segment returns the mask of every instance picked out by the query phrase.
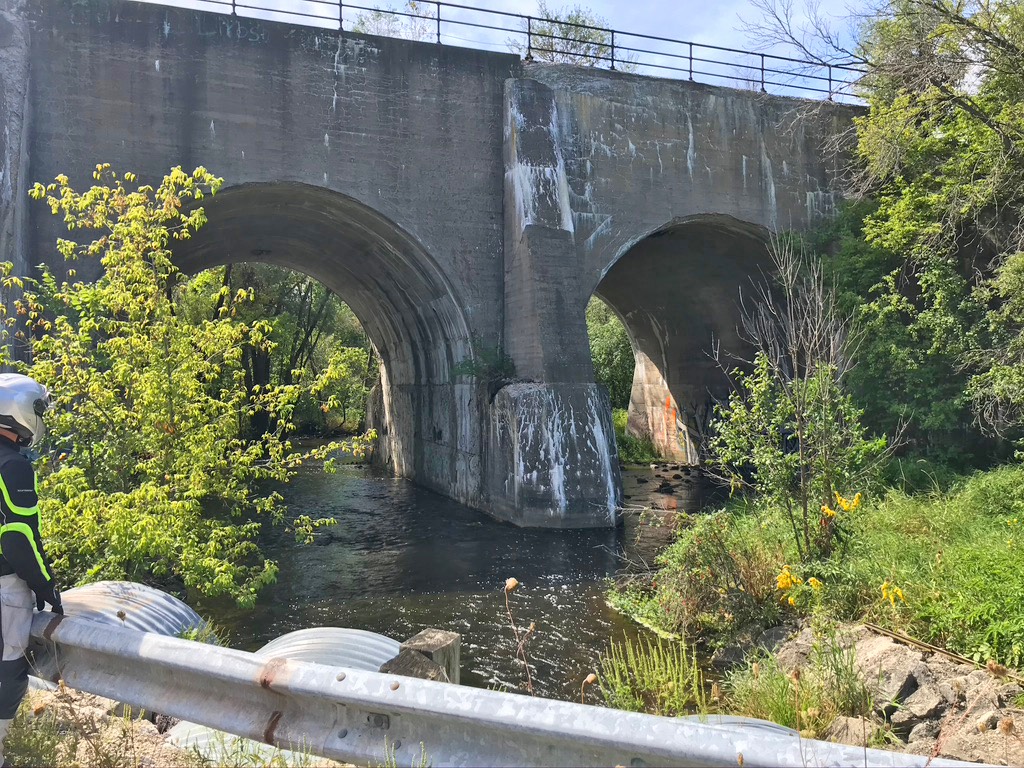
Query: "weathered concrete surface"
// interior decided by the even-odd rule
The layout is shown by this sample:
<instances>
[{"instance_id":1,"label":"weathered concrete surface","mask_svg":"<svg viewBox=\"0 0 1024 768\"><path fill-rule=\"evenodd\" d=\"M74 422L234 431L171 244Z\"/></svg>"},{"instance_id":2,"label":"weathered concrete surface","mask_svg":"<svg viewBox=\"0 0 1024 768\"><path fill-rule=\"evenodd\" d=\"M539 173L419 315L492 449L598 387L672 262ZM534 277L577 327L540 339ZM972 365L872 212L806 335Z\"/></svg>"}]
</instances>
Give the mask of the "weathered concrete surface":
<instances>
[{"instance_id":1,"label":"weathered concrete surface","mask_svg":"<svg viewBox=\"0 0 1024 768\"><path fill-rule=\"evenodd\" d=\"M55 261L56 221L23 197L29 182L65 173L82 186L97 161L155 180L173 166L204 165L227 179L227 188L207 205L210 223L178 256L184 269L196 270L237 260L267 261L303 270L337 292L359 315L384 363L375 419L382 432L381 453L399 474L505 519L532 525L612 525L621 492L607 403L594 384L583 316L587 300L597 289L628 322L640 361L630 423L692 462L695 425L685 409L700 407L718 384L702 353L711 336L724 338L735 325L735 289L761 261L765 231L806 224L831 208L830 165L818 145L846 119L839 108L809 114L808 103L680 82L557 66L524 66L516 56L320 30L117 0L0 0L0 103L4 108L0 183L0 239L19 266ZM518 384L501 389L484 364L501 349L514 360ZM457 362L476 359L475 375L455 375ZM686 435L665 420L674 407Z\"/></svg>"},{"instance_id":2,"label":"weathered concrete surface","mask_svg":"<svg viewBox=\"0 0 1024 768\"><path fill-rule=\"evenodd\" d=\"M676 81L644 78L600 70L533 64L524 73L533 80L532 94L546 90L552 105L533 115L554 139L559 162L547 177L549 210L563 212L558 222L572 243L574 255L562 257L558 300L564 314L578 319L595 290L627 324L637 361L630 407L629 431L651 439L668 459L698 463L697 440L714 398L723 395L729 383L710 355L715 348L736 354L746 351L737 336L739 289L764 276L767 233L780 229L801 229L830 214L836 202L833 179L839 159L822 148L849 125L851 108ZM556 336L572 345L578 330L570 325L548 325L542 347L557 346ZM506 218L506 261L511 247L518 261L528 260L509 240ZM512 306L506 278L506 305ZM520 119L514 109L508 119Z\"/></svg>"},{"instance_id":3,"label":"weathered concrete surface","mask_svg":"<svg viewBox=\"0 0 1024 768\"><path fill-rule=\"evenodd\" d=\"M768 258L764 240L767 232L725 216L699 216L682 221L640 242L610 269L596 293L617 310L630 332L637 360L629 409L629 432L650 439L665 457L692 464L699 463L699 442L708 424L711 400L728 396L729 383L721 367L732 368L748 350L737 331L741 292L751 297L754 281L761 281Z\"/></svg>"},{"instance_id":4,"label":"weathered concrete surface","mask_svg":"<svg viewBox=\"0 0 1024 768\"><path fill-rule=\"evenodd\" d=\"M492 496L492 511L501 517L524 526L555 527L616 526L621 502L621 483L615 458L615 443L607 392L594 384L579 385L518 383L501 388L494 401L489 450L491 474L489 484L503 492Z\"/></svg>"},{"instance_id":5,"label":"weathered concrete surface","mask_svg":"<svg viewBox=\"0 0 1024 768\"><path fill-rule=\"evenodd\" d=\"M0 133L0 254L4 260L12 260L16 272L23 274L27 271L24 242L26 208L18 200L28 185L27 174L28 156L26 143L31 123L28 96L29 72L29 26L22 14L23 0L0 0L0 113L3 123Z\"/></svg>"}]
</instances>

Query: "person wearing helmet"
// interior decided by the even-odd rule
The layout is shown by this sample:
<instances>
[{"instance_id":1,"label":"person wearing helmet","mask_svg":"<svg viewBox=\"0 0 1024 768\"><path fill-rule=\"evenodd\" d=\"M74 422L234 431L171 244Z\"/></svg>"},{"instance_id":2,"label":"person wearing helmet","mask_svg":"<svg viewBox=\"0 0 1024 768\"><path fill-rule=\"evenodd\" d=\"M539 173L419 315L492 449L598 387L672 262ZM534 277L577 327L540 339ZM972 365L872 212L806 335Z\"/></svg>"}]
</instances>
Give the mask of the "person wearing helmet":
<instances>
[{"instance_id":1,"label":"person wearing helmet","mask_svg":"<svg viewBox=\"0 0 1024 768\"><path fill-rule=\"evenodd\" d=\"M3 647L0 662L0 763L6 764L3 757L3 742L27 689L29 667L25 654L28 643L34 606L41 611L47 603L54 613L63 614L60 595L41 541L39 529L37 487L35 472L29 459L21 453L21 448L36 446L45 433L43 415L51 404L47 388L27 376L9 373L0 375L0 641Z\"/></svg>"}]
</instances>

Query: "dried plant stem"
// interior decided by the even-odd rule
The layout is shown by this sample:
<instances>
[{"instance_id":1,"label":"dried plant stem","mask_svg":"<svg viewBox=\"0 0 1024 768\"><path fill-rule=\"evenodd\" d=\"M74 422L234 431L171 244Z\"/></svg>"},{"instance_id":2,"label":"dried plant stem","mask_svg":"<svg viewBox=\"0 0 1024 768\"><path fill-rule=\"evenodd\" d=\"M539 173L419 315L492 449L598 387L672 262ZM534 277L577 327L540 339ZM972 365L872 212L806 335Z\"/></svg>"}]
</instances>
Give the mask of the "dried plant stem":
<instances>
[{"instance_id":1,"label":"dried plant stem","mask_svg":"<svg viewBox=\"0 0 1024 768\"><path fill-rule=\"evenodd\" d=\"M506 589L505 594L506 611L517 643L517 657L522 661L525 671L527 682L527 690L530 695L534 695L534 691L529 664L525 650L525 645L535 628L532 624L526 632L521 632L515 621L510 607L509 596L510 590Z\"/></svg>"}]
</instances>

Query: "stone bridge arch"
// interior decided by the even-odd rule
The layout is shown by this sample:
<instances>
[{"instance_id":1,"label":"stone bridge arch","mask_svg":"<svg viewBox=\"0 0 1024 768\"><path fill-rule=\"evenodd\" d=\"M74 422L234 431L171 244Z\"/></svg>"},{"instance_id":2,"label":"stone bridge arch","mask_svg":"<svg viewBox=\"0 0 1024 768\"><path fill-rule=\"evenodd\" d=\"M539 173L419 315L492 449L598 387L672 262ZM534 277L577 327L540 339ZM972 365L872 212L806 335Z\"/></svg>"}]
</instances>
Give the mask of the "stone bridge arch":
<instances>
[{"instance_id":1,"label":"stone bridge arch","mask_svg":"<svg viewBox=\"0 0 1024 768\"><path fill-rule=\"evenodd\" d=\"M697 353L682 367L658 361L657 329L613 284L632 264L657 263L654 243L676 239L698 254L700 237L718 233L728 242L702 250L712 258L747 229L690 220L718 214L770 231L808 226L834 209L837 157L822 146L847 133L854 109L765 94L590 68L525 62L516 55L312 28L129 0L0 0L0 245L24 275L42 261L61 270L52 245L60 229L43 208L28 205L23 189L61 173L80 181L98 161L154 182L174 166L205 166L234 185L211 203L211 227L193 248L194 268L225 261L222 249L299 268L342 294L359 314L387 363L387 450L398 472L447 495L518 524L568 527L614 525L621 496L608 401L595 383L587 342L584 307L595 289L617 305L659 377L640 386L649 415L660 385L684 411L689 393L701 391ZM703 308L678 321L695 329L689 349L703 349L700 322L726 332L720 312L735 305L735 293L707 289ZM452 363L472 354L478 351L514 363L516 379L451 377Z\"/></svg>"},{"instance_id":2,"label":"stone bridge arch","mask_svg":"<svg viewBox=\"0 0 1024 768\"><path fill-rule=\"evenodd\" d=\"M754 283L767 276L769 232L764 228L720 213L680 217L627 244L603 273L593 291L622 319L632 344L636 363L629 407L628 432L651 440L663 457L696 465L700 460L701 439L715 401L726 397L730 386L721 365L733 366L736 356L745 356L748 346L739 333L741 294L749 295Z\"/></svg>"},{"instance_id":3,"label":"stone bridge arch","mask_svg":"<svg viewBox=\"0 0 1024 768\"><path fill-rule=\"evenodd\" d=\"M379 413L367 414L380 433L377 451L395 472L470 503L479 501L479 415L475 409L473 386L452 376L455 363L474 356L463 308L464 304L434 259L418 241L395 222L352 197L322 187L292 182L266 182L235 185L204 201L209 221L193 239L182 244L175 256L184 272L195 272L233 262L259 261L293 269L316 279L347 303L358 317L382 361Z\"/></svg>"}]
</instances>

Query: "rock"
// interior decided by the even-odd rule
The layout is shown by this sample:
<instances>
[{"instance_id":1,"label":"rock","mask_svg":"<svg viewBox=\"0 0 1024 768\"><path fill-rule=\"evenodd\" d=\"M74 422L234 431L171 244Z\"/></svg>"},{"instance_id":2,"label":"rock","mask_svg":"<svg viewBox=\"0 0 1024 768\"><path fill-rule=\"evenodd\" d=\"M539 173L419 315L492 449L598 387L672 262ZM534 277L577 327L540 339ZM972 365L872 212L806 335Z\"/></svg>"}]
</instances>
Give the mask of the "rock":
<instances>
[{"instance_id":1,"label":"rock","mask_svg":"<svg viewBox=\"0 0 1024 768\"><path fill-rule=\"evenodd\" d=\"M978 732L983 733L993 729L998 725L1000 718L999 712L994 710L990 710L974 720L974 726Z\"/></svg>"},{"instance_id":2,"label":"rock","mask_svg":"<svg viewBox=\"0 0 1024 768\"><path fill-rule=\"evenodd\" d=\"M805 668L808 664L811 653L813 649L814 637L811 628L806 628L789 640L778 650L776 657L780 668L787 672Z\"/></svg>"},{"instance_id":3,"label":"rock","mask_svg":"<svg viewBox=\"0 0 1024 768\"><path fill-rule=\"evenodd\" d=\"M936 688L948 704L952 705L956 705L964 701L964 694L962 688L958 689L945 680L936 684Z\"/></svg>"},{"instance_id":4,"label":"rock","mask_svg":"<svg viewBox=\"0 0 1024 768\"><path fill-rule=\"evenodd\" d=\"M164 734L180 722L181 719L161 714L157 714L153 720L159 734Z\"/></svg>"},{"instance_id":5,"label":"rock","mask_svg":"<svg viewBox=\"0 0 1024 768\"><path fill-rule=\"evenodd\" d=\"M988 682L991 678L987 670L979 669L975 669L965 677L968 689L982 685Z\"/></svg>"},{"instance_id":6,"label":"rock","mask_svg":"<svg viewBox=\"0 0 1024 768\"><path fill-rule=\"evenodd\" d=\"M823 735L826 740L854 746L865 747L870 743L878 730L882 728L882 724L876 720L859 717L840 716L826 729Z\"/></svg>"},{"instance_id":7,"label":"rock","mask_svg":"<svg viewBox=\"0 0 1024 768\"><path fill-rule=\"evenodd\" d=\"M770 628L761 633L755 642L757 647L770 652L776 652L793 632L793 627L782 625Z\"/></svg>"},{"instance_id":8,"label":"rock","mask_svg":"<svg viewBox=\"0 0 1024 768\"><path fill-rule=\"evenodd\" d=\"M1024 689L1018 683L1006 683L999 686L996 691L996 695L998 702L1001 707L1008 707L1015 706L1018 698L1024 693Z\"/></svg>"},{"instance_id":9,"label":"rock","mask_svg":"<svg viewBox=\"0 0 1024 768\"><path fill-rule=\"evenodd\" d=\"M947 737L942 739L939 756L990 764L1024 765L1024 745L1017 735L1024 726L1024 718L1017 718L1011 733L1004 733L998 724L1004 715L993 710L988 711L976 718L968 718ZM978 725L984 725L985 731L979 730Z\"/></svg>"},{"instance_id":10,"label":"rock","mask_svg":"<svg viewBox=\"0 0 1024 768\"><path fill-rule=\"evenodd\" d=\"M919 687L900 704L898 709L892 714L890 720L894 732L902 738L907 737L915 727L940 715L947 705L946 701L935 685L925 685ZM919 680L922 675L915 674Z\"/></svg>"},{"instance_id":11,"label":"rock","mask_svg":"<svg viewBox=\"0 0 1024 768\"><path fill-rule=\"evenodd\" d=\"M908 741L912 743L924 740L932 740L936 739L941 731L941 723L936 720L930 720L916 724L910 731Z\"/></svg>"},{"instance_id":12,"label":"rock","mask_svg":"<svg viewBox=\"0 0 1024 768\"><path fill-rule=\"evenodd\" d=\"M676 473L672 475L672 479L675 480L679 480L683 479L683 475L678 473Z\"/></svg>"},{"instance_id":13,"label":"rock","mask_svg":"<svg viewBox=\"0 0 1024 768\"><path fill-rule=\"evenodd\" d=\"M919 687L915 672L921 664L922 655L884 636L869 636L858 642L855 655L855 666L873 697L876 710L889 717L896 711L897 705L903 701Z\"/></svg>"}]
</instances>

